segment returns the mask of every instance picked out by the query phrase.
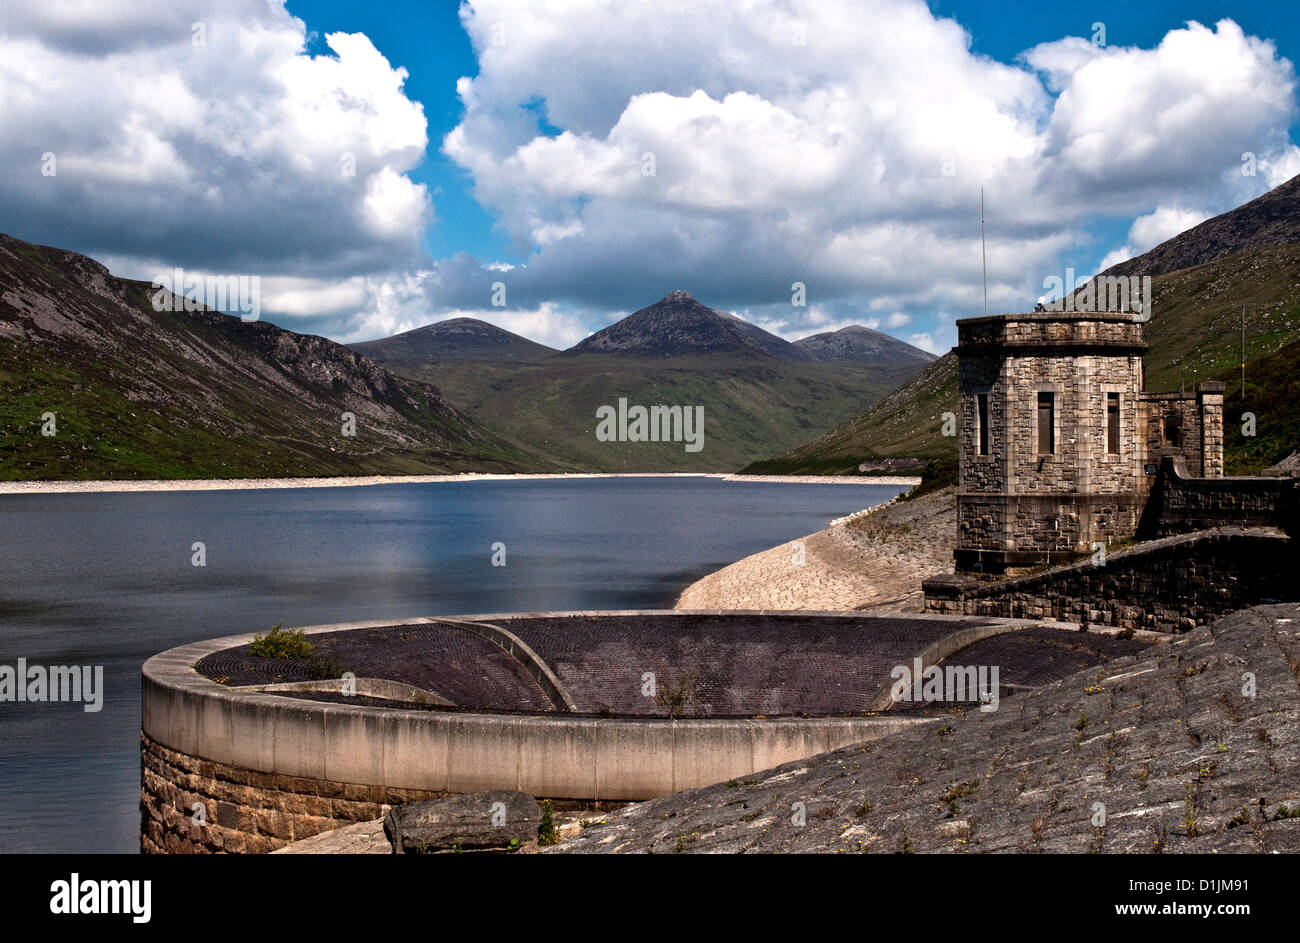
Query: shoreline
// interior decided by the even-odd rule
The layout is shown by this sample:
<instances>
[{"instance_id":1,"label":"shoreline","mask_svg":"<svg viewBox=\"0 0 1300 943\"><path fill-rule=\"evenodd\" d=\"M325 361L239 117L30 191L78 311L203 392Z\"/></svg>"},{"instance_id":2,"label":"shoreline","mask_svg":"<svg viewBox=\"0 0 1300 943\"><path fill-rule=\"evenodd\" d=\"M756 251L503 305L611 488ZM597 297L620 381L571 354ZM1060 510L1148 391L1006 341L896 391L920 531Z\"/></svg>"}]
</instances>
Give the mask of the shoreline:
<instances>
[{"instance_id":1,"label":"shoreline","mask_svg":"<svg viewBox=\"0 0 1300 943\"><path fill-rule=\"evenodd\" d=\"M413 484L482 481L560 480L606 478L711 478L723 480L762 483L892 485L909 488L921 483L919 477L895 476L855 476L739 475L732 473L605 473L509 474L475 473L392 476L350 476L303 478L64 480L0 481L0 494L116 493L288 489L342 487L361 487L390 484Z\"/></svg>"},{"instance_id":2,"label":"shoreline","mask_svg":"<svg viewBox=\"0 0 1300 943\"><path fill-rule=\"evenodd\" d=\"M951 572L951 557L957 532L954 486L902 503L896 497L833 521L824 529L744 557L693 582L680 593L672 608L692 610L846 611L922 611L923 603L922 580L937 573Z\"/></svg>"}]
</instances>

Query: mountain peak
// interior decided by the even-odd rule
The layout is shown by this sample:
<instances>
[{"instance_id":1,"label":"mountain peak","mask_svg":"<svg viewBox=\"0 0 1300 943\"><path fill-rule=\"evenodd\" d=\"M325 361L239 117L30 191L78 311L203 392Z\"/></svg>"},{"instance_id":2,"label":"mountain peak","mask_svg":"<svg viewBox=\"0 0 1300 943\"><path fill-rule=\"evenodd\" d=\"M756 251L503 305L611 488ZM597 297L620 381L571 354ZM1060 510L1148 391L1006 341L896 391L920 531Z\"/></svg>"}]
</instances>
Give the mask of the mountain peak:
<instances>
[{"instance_id":1,"label":"mountain peak","mask_svg":"<svg viewBox=\"0 0 1300 943\"><path fill-rule=\"evenodd\" d=\"M568 354L600 353L653 358L708 355L716 356L773 357L788 360L807 361L813 358L788 342L732 314L710 308L700 302L688 291L678 289L672 291L661 300L628 316L596 333L569 349Z\"/></svg>"},{"instance_id":2,"label":"mountain peak","mask_svg":"<svg viewBox=\"0 0 1300 943\"><path fill-rule=\"evenodd\" d=\"M818 360L880 364L912 364L923 365L935 359L932 354L884 333L861 325L849 325L837 330L813 335L795 342L794 346Z\"/></svg>"},{"instance_id":3,"label":"mountain peak","mask_svg":"<svg viewBox=\"0 0 1300 943\"><path fill-rule=\"evenodd\" d=\"M402 360L429 361L473 361L538 362L556 353L553 349L539 344L485 321L468 317L454 317L383 339L351 345L353 349L380 362Z\"/></svg>"}]
</instances>

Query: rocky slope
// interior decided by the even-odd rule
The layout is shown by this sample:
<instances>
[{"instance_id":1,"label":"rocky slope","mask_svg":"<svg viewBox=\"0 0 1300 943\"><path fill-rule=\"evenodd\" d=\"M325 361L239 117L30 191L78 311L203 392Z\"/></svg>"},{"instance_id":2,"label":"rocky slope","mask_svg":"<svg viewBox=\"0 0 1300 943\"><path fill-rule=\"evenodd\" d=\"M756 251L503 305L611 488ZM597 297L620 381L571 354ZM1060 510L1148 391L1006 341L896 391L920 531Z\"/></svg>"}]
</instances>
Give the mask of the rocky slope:
<instances>
[{"instance_id":1,"label":"rocky slope","mask_svg":"<svg viewBox=\"0 0 1300 943\"><path fill-rule=\"evenodd\" d=\"M521 450L493 438L453 407L432 386L399 378L352 350L320 337L297 334L260 321L248 322L214 311L155 311L147 284L115 278L102 264L74 252L34 245L0 234L0 478L162 478L357 474L519 469L531 461ZM344 412L355 416L355 435L346 435ZM41 417L53 413L53 428Z\"/></svg>"},{"instance_id":2,"label":"rocky slope","mask_svg":"<svg viewBox=\"0 0 1300 943\"><path fill-rule=\"evenodd\" d=\"M998 711L959 713L864 745L852 746L717 785L627 807L545 853L709 852L908 853L913 852L1300 853L1300 752L1293 733L1300 722L1300 604L1245 610L1138 655L1127 656L1002 701ZM1245 672L1254 674L1253 692L1242 687ZM805 824L795 824L801 803Z\"/></svg>"},{"instance_id":3,"label":"rocky slope","mask_svg":"<svg viewBox=\"0 0 1300 943\"><path fill-rule=\"evenodd\" d=\"M1175 236L1145 253L1110 267L1101 275L1158 275L1213 261L1247 249L1258 249L1300 242L1300 174L1259 197L1233 210L1205 221Z\"/></svg>"}]
</instances>

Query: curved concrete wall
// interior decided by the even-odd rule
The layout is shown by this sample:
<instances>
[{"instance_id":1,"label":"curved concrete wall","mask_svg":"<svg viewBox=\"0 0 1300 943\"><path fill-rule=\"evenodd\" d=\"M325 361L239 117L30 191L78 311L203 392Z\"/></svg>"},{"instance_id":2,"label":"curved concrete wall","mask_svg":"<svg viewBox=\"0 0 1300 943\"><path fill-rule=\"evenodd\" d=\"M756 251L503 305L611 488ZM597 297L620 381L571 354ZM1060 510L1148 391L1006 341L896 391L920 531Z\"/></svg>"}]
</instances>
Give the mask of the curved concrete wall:
<instances>
[{"instance_id":1,"label":"curved concrete wall","mask_svg":"<svg viewBox=\"0 0 1300 943\"><path fill-rule=\"evenodd\" d=\"M145 745L144 824L156 833L145 850L164 850L160 828L170 820L173 836L193 831L179 816L188 816L193 794L205 803L217 787L197 788L191 781L238 783L246 792L233 791L232 831L245 835L242 798L269 812L346 787L351 800L360 795L373 804L391 796L408 797L513 788L538 797L581 801L640 800L728 780L853 743L875 739L928 719L883 716L753 719L615 719L561 713L522 715L386 709L283 697L263 689L223 687L190 667L210 653L252 641L250 634L180 646L152 657L142 668L142 731ZM330 805L313 803L312 832L344 824L360 813L334 815ZM454 621L422 618L306 627L307 634L408 623ZM272 830L266 846L235 835L226 845L243 842L238 850L269 850L294 836L291 826L283 840ZM455 623L501 621L509 616L455 617ZM567 615L571 613L519 613L513 618ZM652 613L676 616L700 613L672 610ZM209 846L167 850L214 850Z\"/></svg>"}]
</instances>

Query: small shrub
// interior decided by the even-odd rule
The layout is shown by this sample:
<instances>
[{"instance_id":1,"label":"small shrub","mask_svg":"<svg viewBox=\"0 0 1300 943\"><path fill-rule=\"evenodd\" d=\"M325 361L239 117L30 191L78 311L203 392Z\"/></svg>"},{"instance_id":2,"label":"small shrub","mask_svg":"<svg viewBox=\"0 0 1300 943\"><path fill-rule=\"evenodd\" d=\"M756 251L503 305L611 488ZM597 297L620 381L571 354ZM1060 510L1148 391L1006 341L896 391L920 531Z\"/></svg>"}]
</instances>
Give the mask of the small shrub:
<instances>
[{"instance_id":1,"label":"small shrub","mask_svg":"<svg viewBox=\"0 0 1300 943\"><path fill-rule=\"evenodd\" d=\"M668 711L670 717L675 719L683 714L688 705L698 700L695 675L689 673L680 677L675 684L666 683L658 687L654 700Z\"/></svg>"},{"instance_id":2,"label":"small shrub","mask_svg":"<svg viewBox=\"0 0 1300 943\"><path fill-rule=\"evenodd\" d=\"M266 635L256 635L249 648L249 655L278 659L301 659L309 657L314 649L301 630L284 630L282 621L271 628Z\"/></svg>"},{"instance_id":3,"label":"small shrub","mask_svg":"<svg viewBox=\"0 0 1300 943\"><path fill-rule=\"evenodd\" d=\"M547 846L557 844L559 839L554 820L553 807L550 800L543 800L541 804L542 812L538 835L538 845Z\"/></svg>"},{"instance_id":4,"label":"small shrub","mask_svg":"<svg viewBox=\"0 0 1300 943\"><path fill-rule=\"evenodd\" d=\"M914 847L909 835L906 827L904 826L902 833L900 844L900 854L910 854L914 853Z\"/></svg>"}]
</instances>

